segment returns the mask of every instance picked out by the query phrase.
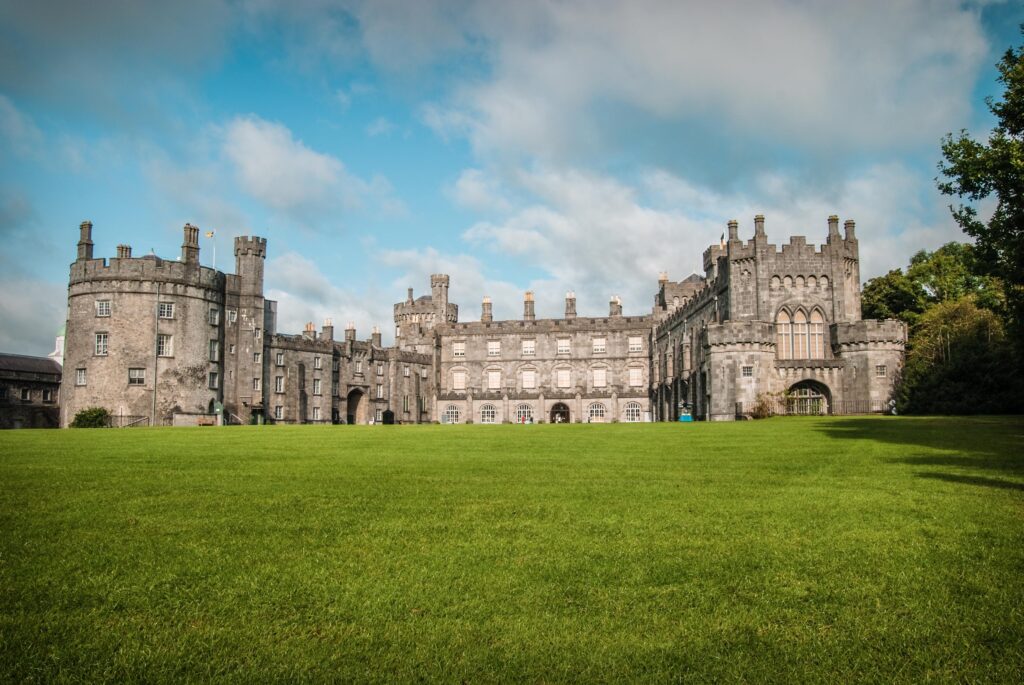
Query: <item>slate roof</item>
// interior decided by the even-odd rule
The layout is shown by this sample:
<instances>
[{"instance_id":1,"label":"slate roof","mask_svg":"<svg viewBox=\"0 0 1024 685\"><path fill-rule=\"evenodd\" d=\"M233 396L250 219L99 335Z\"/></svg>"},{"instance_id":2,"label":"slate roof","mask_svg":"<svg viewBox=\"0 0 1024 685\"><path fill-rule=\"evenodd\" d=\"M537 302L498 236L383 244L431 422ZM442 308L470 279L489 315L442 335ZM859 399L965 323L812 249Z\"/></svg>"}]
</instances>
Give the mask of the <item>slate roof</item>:
<instances>
[{"instance_id":1,"label":"slate roof","mask_svg":"<svg viewBox=\"0 0 1024 685\"><path fill-rule=\"evenodd\" d=\"M62 366L55 361L47 357L40 357L14 354L0 353L0 370L12 372L52 374L59 375L62 373Z\"/></svg>"}]
</instances>

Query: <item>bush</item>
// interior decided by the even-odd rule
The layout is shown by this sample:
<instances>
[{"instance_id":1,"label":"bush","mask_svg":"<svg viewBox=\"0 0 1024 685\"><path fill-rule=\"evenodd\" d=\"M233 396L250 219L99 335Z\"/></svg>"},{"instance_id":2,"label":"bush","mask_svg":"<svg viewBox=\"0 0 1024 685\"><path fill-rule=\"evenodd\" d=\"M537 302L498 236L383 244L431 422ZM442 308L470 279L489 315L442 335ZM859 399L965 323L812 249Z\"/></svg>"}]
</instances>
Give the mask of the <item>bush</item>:
<instances>
[{"instance_id":1,"label":"bush","mask_svg":"<svg viewBox=\"0 0 1024 685\"><path fill-rule=\"evenodd\" d=\"M775 408L778 402L778 398L777 394L771 393L763 393L758 395L754 404L749 414L752 419L762 419L772 417L775 413Z\"/></svg>"},{"instance_id":2,"label":"bush","mask_svg":"<svg viewBox=\"0 0 1024 685\"><path fill-rule=\"evenodd\" d=\"M92 407L79 411L70 426L74 428L104 428L109 426L110 415L108 411L101 407Z\"/></svg>"}]
</instances>

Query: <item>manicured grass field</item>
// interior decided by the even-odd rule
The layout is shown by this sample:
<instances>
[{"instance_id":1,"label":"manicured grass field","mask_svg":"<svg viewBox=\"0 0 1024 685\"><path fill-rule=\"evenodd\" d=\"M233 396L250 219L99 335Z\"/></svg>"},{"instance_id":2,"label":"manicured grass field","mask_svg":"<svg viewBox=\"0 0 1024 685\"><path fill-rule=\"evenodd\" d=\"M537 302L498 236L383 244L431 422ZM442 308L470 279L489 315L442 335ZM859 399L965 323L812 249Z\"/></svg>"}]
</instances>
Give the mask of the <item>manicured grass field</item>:
<instances>
[{"instance_id":1,"label":"manicured grass field","mask_svg":"<svg viewBox=\"0 0 1024 685\"><path fill-rule=\"evenodd\" d=\"M1021 682L1024 669L1024 423L1020 418L810 418L722 424L345 427L257 427L0 432L0 681L469 681Z\"/></svg>"}]
</instances>

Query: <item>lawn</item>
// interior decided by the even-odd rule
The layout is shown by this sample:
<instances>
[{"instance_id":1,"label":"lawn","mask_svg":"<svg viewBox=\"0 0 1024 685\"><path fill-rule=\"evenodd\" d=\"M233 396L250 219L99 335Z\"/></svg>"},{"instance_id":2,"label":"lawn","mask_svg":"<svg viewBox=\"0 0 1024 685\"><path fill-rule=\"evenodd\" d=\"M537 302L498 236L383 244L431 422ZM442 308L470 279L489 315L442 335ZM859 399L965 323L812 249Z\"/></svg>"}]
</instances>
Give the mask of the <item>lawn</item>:
<instances>
[{"instance_id":1,"label":"lawn","mask_svg":"<svg viewBox=\"0 0 1024 685\"><path fill-rule=\"evenodd\" d=\"M467 681L1021 682L1024 664L1024 422L1020 418L785 418L723 424L330 427L322 426L0 432L0 681Z\"/></svg>"}]
</instances>

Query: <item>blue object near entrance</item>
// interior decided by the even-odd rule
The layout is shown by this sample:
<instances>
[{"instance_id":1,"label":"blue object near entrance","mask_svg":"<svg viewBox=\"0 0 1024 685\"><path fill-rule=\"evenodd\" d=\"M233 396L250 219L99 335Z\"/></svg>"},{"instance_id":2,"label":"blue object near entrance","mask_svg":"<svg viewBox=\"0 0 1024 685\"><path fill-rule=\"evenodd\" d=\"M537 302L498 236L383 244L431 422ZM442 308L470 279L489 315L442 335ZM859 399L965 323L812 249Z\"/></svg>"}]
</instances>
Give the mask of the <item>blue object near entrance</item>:
<instances>
[{"instance_id":1,"label":"blue object near entrance","mask_svg":"<svg viewBox=\"0 0 1024 685\"><path fill-rule=\"evenodd\" d=\"M679 422L692 422L693 420L691 415L687 413L688 414L681 414L678 419Z\"/></svg>"}]
</instances>

